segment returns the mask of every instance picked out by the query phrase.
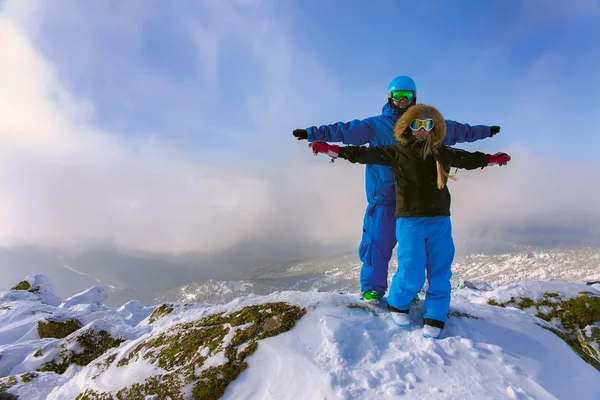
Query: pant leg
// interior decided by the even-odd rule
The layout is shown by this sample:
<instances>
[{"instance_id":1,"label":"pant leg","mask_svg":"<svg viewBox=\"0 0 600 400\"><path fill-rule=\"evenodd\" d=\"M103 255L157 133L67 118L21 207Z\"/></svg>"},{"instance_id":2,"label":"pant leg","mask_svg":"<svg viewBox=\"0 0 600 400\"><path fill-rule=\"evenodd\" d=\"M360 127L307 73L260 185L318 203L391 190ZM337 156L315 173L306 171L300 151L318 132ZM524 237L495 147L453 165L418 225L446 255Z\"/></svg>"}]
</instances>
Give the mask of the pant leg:
<instances>
[{"instance_id":1,"label":"pant leg","mask_svg":"<svg viewBox=\"0 0 600 400\"><path fill-rule=\"evenodd\" d=\"M388 296L387 303L398 309L404 310L409 308L415 296L423 286L425 281L425 273L427 261L427 257L425 241L426 229L425 225L427 218L398 218L396 226L396 236L398 244L397 252L398 256L398 270L393 277Z\"/></svg>"},{"instance_id":2,"label":"pant leg","mask_svg":"<svg viewBox=\"0 0 600 400\"><path fill-rule=\"evenodd\" d=\"M427 277L429 285L425 301L425 311L424 318L429 318L444 322L446 322L450 304L451 292L451 267L455 253L455 248L452 237L452 230L450 217L436 217L434 218L429 218L429 223L427 227L427 238L426 242L427 254Z\"/></svg>"},{"instance_id":3,"label":"pant leg","mask_svg":"<svg viewBox=\"0 0 600 400\"><path fill-rule=\"evenodd\" d=\"M366 211L364 219L362 240L359 249L359 255L360 259L363 263L360 275L361 291L375 290L383 296L388 286L388 266L396 243L395 230L396 223L395 216L395 206L383 204L369 204Z\"/></svg>"}]
</instances>

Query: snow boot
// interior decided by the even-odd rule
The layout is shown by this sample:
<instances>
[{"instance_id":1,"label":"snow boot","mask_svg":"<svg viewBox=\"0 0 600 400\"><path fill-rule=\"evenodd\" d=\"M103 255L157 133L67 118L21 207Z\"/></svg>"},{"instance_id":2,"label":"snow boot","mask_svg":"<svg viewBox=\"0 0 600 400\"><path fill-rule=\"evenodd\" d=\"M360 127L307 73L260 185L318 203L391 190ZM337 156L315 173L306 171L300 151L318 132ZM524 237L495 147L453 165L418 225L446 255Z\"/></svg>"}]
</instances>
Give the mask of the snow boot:
<instances>
[{"instance_id":1,"label":"snow boot","mask_svg":"<svg viewBox=\"0 0 600 400\"><path fill-rule=\"evenodd\" d=\"M435 320L428 318L423 319L424 324L423 329L423 337L428 338L438 339L445 324L441 321Z\"/></svg>"},{"instance_id":2,"label":"snow boot","mask_svg":"<svg viewBox=\"0 0 600 400\"><path fill-rule=\"evenodd\" d=\"M374 290L370 290L363 293L362 294L362 299L366 302L373 304L377 304L379 303L381 299L381 295L377 292Z\"/></svg>"},{"instance_id":3,"label":"snow boot","mask_svg":"<svg viewBox=\"0 0 600 400\"><path fill-rule=\"evenodd\" d=\"M388 304L387 307L390 312L393 322L397 325L403 327L410 326L409 310L400 310Z\"/></svg>"}]
</instances>

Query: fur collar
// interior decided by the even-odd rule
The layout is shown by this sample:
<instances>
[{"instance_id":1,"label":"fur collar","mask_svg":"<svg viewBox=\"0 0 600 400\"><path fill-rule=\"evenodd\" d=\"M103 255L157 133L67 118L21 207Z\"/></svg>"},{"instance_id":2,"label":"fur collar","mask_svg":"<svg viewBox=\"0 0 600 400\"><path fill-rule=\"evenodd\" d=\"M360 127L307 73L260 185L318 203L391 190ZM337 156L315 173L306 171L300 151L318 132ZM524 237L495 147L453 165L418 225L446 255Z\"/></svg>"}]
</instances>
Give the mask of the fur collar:
<instances>
[{"instance_id":1,"label":"fur collar","mask_svg":"<svg viewBox=\"0 0 600 400\"><path fill-rule=\"evenodd\" d=\"M411 122L415 119L425 119L430 118L434 121L434 126L431 132L431 145L434 146L441 144L446 134L446 123L441 113L434 107L424 104L416 104L406 110L402 117L398 119L395 126L394 135L400 143L407 144L412 141L413 138L410 127Z\"/></svg>"}]
</instances>

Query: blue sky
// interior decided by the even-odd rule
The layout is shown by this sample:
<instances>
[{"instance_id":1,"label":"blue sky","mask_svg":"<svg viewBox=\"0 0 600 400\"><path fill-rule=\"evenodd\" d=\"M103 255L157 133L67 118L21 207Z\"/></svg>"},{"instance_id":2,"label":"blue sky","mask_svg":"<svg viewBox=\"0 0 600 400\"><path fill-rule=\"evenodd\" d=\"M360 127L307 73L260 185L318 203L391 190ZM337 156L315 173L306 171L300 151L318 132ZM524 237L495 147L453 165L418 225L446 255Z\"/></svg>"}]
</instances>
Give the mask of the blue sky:
<instances>
[{"instance_id":1,"label":"blue sky","mask_svg":"<svg viewBox=\"0 0 600 400\"><path fill-rule=\"evenodd\" d=\"M123 134L154 134L168 136L196 149L248 146L247 135L291 146L286 135L294 127L377 115L385 99L385 89L390 79L399 74L411 75L417 81L420 101L436 105L447 118L464 122L502 125L503 133L495 143L501 146L515 142L535 147L537 152L562 158L595 157L594 146L599 144L596 126L599 120L594 111L600 103L600 73L596 67L600 59L599 1L515 1L491 2L469 1L381 1L374 3L359 1L242 1L221 3L216 1L176 1L82 2L61 0L61 7L45 7L34 43L55 65L59 75L77 95L90 99L95 107L95 125ZM575 118L588 129L569 127L568 122ZM577 141L564 135L576 129ZM581 148L581 139L591 144Z\"/></svg>"},{"instance_id":2,"label":"blue sky","mask_svg":"<svg viewBox=\"0 0 600 400\"><path fill-rule=\"evenodd\" d=\"M0 192L10 194L0 205L0 243L57 243L112 241L123 246L161 251L189 250L210 251L275 235L290 242L315 239L325 245L357 242L364 209L362 168L315 158L290 135L294 128L379 115L390 79L407 74L416 80L419 101L437 106L447 119L474 124L500 125L503 131L493 139L462 146L468 150L507 151L514 155L512 169L467 174L454 192L457 226L472 231L500 221L485 213L473 213L471 205L485 201L502 216L502 224L522 233L525 219L534 219L537 231L557 212L563 217L555 226L572 223L582 228L580 237L599 235L600 209L593 199L600 193L592 184L598 166L600 86L600 0L416 1L366 1L206 0L200 1L10 0L0 3L0 39L3 47L0 79L8 89L0 92L0 138L4 138L4 178ZM324 233L320 216L336 218L334 233ZM482 185L487 191L480 200L472 198ZM254 228L258 222L269 227L260 234ZM50 198L37 204L32 198Z\"/></svg>"}]
</instances>

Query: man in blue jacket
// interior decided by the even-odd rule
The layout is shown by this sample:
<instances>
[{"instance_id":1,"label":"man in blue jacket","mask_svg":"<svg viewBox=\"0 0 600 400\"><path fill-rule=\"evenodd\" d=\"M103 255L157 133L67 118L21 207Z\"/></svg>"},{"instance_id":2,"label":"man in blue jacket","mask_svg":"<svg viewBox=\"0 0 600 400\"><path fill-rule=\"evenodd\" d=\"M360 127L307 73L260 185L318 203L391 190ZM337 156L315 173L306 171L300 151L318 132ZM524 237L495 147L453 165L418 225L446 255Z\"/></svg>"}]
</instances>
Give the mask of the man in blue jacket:
<instances>
[{"instance_id":1,"label":"man in blue jacket","mask_svg":"<svg viewBox=\"0 0 600 400\"><path fill-rule=\"evenodd\" d=\"M391 167L368 164L366 168L366 193L368 204L364 218L362 239L359 248L359 257L363 264L360 276L362 297L365 301L378 303L387 290L388 266L396 243L395 230L396 226L395 211L395 188L394 175ZM361 145L368 144L372 146L390 145L396 143L394 128L397 121L408 108L416 104L416 84L409 76L398 76L392 80L388 86L388 102L383 106L381 115L353 121L294 130L293 135L299 140L330 142L340 142L350 145ZM447 120L447 134L442 144L451 146L457 143L470 142L491 137L500 131L500 126L469 125Z\"/></svg>"}]
</instances>

